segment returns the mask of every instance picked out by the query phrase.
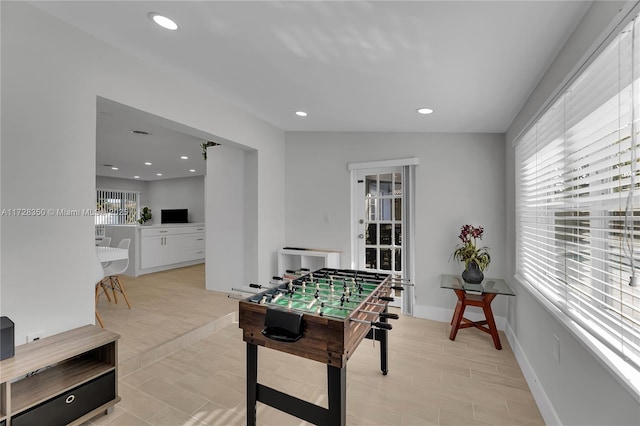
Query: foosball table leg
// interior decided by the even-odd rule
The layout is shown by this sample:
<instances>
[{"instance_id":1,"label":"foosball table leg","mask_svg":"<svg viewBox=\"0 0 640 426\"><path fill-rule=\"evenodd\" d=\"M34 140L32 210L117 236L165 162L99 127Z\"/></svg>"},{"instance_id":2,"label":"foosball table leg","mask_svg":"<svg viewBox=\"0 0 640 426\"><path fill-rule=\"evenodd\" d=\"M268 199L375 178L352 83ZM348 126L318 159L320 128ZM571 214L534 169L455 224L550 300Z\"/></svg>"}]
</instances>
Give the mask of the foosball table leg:
<instances>
[{"instance_id":1,"label":"foosball table leg","mask_svg":"<svg viewBox=\"0 0 640 426\"><path fill-rule=\"evenodd\" d=\"M383 375L387 375L388 371L388 331L383 328L376 330L379 335L380 346L380 350L381 370ZM381 316L379 321L385 323L389 322L385 316ZM384 314L388 313L388 309L385 305L383 312Z\"/></svg>"},{"instance_id":2,"label":"foosball table leg","mask_svg":"<svg viewBox=\"0 0 640 426\"><path fill-rule=\"evenodd\" d=\"M328 391L328 414L329 416L327 425L346 425L346 367L341 368L327 365Z\"/></svg>"},{"instance_id":3,"label":"foosball table leg","mask_svg":"<svg viewBox=\"0 0 640 426\"><path fill-rule=\"evenodd\" d=\"M246 409L247 422L247 426L256 426L256 414L257 392L257 362L258 358L257 354L258 346L247 342L246 365L247 406Z\"/></svg>"},{"instance_id":4,"label":"foosball table leg","mask_svg":"<svg viewBox=\"0 0 640 426\"><path fill-rule=\"evenodd\" d=\"M378 329L376 333L380 333L380 350L381 370L383 375L387 375L388 371L388 331L384 329ZM380 321L387 322L385 318Z\"/></svg>"},{"instance_id":5,"label":"foosball table leg","mask_svg":"<svg viewBox=\"0 0 640 426\"><path fill-rule=\"evenodd\" d=\"M371 328L365 338L380 342L380 367L383 375L388 375L388 330L381 328ZM387 318L381 316L379 321L384 323L388 322ZM386 313L386 308L384 312Z\"/></svg>"}]
</instances>

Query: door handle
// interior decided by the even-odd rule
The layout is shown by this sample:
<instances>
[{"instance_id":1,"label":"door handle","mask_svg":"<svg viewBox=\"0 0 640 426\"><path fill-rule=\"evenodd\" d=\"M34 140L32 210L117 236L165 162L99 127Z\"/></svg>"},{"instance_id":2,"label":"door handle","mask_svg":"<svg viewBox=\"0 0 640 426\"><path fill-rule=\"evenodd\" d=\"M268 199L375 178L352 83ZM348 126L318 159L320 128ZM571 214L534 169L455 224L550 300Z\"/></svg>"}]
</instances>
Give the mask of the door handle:
<instances>
[{"instance_id":1,"label":"door handle","mask_svg":"<svg viewBox=\"0 0 640 426\"><path fill-rule=\"evenodd\" d=\"M363 239L364 237L364 235L363 234L359 234L358 237L359 239Z\"/></svg>"}]
</instances>

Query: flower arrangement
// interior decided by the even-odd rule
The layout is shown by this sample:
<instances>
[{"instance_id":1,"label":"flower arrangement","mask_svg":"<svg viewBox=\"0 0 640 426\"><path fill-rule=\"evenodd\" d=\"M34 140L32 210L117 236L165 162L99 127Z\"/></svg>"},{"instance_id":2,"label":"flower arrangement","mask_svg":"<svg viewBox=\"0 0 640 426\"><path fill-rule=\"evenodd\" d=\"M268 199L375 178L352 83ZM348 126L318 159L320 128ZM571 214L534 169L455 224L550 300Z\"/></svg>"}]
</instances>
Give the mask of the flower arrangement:
<instances>
[{"instance_id":1,"label":"flower arrangement","mask_svg":"<svg viewBox=\"0 0 640 426\"><path fill-rule=\"evenodd\" d=\"M465 263L465 269L469 269L469 264L473 262L477 265L480 271L484 271L488 266L491 260L491 258L487 247L477 248L476 240L481 240L485 229L481 226L477 227L470 225L465 225L461 227L461 234L457 237L461 240L461 244L458 245L453 253L452 257L457 260Z\"/></svg>"}]
</instances>

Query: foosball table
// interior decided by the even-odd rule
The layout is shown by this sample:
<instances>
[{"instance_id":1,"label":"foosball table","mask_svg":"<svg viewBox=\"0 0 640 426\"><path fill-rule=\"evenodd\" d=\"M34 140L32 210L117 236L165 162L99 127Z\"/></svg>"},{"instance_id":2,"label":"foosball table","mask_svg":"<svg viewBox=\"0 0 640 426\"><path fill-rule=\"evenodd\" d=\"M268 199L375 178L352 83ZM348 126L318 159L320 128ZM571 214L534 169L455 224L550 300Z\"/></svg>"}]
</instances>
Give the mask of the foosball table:
<instances>
[{"instance_id":1,"label":"foosball table","mask_svg":"<svg viewBox=\"0 0 640 426\"><path fill-rule=\"evenodd\" d=\"M294 279L286 279L273 287L262 291L263 287L255 284L249 285L257 292L239 302L239 327L243 329L243 339L246 343L247 353L247 425L256 425L256 405L258 401L314 424L331 425L346 425L346 363L363 339L370 338L380 342L381 373L386 375L388 371L388 358L387 331L392 328L389 319L397 319L399 315L387 312L387 303L393 300L392 291L403 287L395 286L391 275L353 270L324 268ZM257 382L258 345L327 364L328 409L308 402L261 384Z\"/></svg>"}]
</instances>

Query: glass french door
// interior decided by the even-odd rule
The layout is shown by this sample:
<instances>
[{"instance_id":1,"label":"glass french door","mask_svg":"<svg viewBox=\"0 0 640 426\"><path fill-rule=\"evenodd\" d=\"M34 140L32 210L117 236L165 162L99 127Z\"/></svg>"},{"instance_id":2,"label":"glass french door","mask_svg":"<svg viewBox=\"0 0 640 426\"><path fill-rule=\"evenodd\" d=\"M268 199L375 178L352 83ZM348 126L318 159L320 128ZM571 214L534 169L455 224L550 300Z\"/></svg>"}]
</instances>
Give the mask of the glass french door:
<instances>
[{"instance_id":1,"label":"glass french door","mask_svg":"<svg viewBox=\"0 0 640 426\"><path fill-rule=\"evenodd\" d=\"M403 167L390 167L386 168L358 170L355 175L356 180L355 185L356 191L355 200L357 225L353 228L357 231L357 269L393 274L397 278L402 278L403 232L404 205L403 200ZM403 296L397 291L394 302L390 302L390 306L402 307Z\"/></svg>"}]
</instances>

